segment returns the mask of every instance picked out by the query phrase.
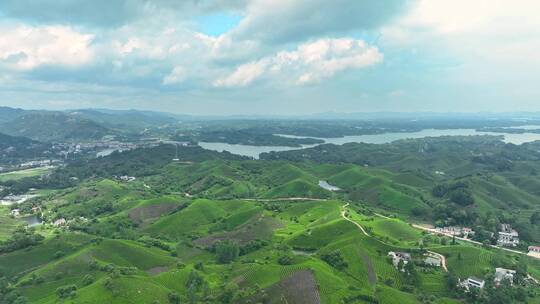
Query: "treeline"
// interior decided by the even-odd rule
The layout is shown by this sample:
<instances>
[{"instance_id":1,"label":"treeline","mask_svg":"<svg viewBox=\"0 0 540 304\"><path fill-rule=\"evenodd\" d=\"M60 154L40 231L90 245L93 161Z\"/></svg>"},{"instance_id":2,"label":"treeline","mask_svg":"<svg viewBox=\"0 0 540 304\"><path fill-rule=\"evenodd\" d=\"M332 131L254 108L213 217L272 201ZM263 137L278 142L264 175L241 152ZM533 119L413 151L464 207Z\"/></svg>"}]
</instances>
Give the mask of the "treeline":
<instances>
[{"instance_id":1,"label":"treeline","mask_svg":"<svg viewBox=\"0 0 540 304\"><path fill-rule=\"evenodd\" d=\"M473 195L468 183L461 181L452 183L442 184L436 185L432 190L432 196L439 198L446 198L455 203L461 206L465 206L472 205L474 201Z\"/></svg>"},{"instance_id":2,"label":"treeline","mask_svg":"<svg viewBox=\"0 0 540 304\"><path fill-rule=\"evenodd\" d=\"M141 148L129 151L121 152L115 152L108 156L92 159L79 160L57 170L45 177L32 177L26 178L16 181L7 181L0 184L8 187L3 194L14 193L23 193L27 191L31 188L44 189L60 189L75 186L82 180L89 178L107 178L126 175L139 177L157 174L165 166L171 163L176 156L176 146L169 144L164 144L153 148ZM178 147L178 157L180 161L189 162L198 162L215 159L237 160L248 159L228 152L219 152L206 150L198 146L190 146L188 147Z\"/></svg>"},{"instance_id":3,"label":"treeline","mask_svg":"<svg viewBox=\"0 0 540 304\"><path fill-rule=\"evenodd\" d=\"M305 145L320 144L325 142L323 140L312 138L292 138L275 135L266 131L262 132L258 129L247 129L243 130L228 130L204 132L197 136L197 140L205 142L220 142L232 144L239 144L261 146L283 146L298 147Z\"/></svg>"},{"instance_id":4,"label":"treeline","mask_svg":"<svg viewBox=\"0 0 540 304\"><path fill-rule=\"evenodd\" d=\"M6 253L36 245L40 243L45 239L41 234L37 234L33 228L19 227L11 234L10 238L4 241L0 242L0 253Z\"/></svg>"}]
</instances>

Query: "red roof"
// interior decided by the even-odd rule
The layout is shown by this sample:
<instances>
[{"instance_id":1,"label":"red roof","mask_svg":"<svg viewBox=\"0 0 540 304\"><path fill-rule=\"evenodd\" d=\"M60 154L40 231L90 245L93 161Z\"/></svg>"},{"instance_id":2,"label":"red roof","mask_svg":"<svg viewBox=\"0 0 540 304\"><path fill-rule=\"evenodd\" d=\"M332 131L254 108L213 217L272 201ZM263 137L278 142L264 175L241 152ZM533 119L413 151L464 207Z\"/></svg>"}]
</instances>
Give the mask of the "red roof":
<instances>
[{"instance_id":1,"label":"red roof","mask_svg":"<svg viewBox=\"0 0 540 304\"><path fill-rule=\"evenodd\" d=\"M531 250L539 250L540 252L540 246L529 246L528 249Z\"/></svg>"}]
</instances>

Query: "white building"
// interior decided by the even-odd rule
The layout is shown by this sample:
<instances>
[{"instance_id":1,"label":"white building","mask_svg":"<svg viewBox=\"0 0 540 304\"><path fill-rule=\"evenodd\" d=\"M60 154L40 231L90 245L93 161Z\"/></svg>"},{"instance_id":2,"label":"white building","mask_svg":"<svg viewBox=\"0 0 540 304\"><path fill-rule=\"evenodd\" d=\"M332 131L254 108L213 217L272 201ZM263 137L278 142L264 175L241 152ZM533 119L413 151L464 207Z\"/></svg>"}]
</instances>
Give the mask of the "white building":
<instances>
[{"instance_id":1,"label":"white building","mask_svg":"<svg viewBox=\"0 0 540 304\"><path fill-rule=\"evenodd\" d=\"M67 221L63 218L61 218L57 220L53 223L53 226L59 227L60 226L66 225Z\"/></svg>"},{"instance_id":2,"label":"white building","mask_svg":"<svg viewBox=\"0 0 540 304\"><path fill-rule=\"evenodd\" d=\"M539 258L540 260L540 246L529 246L528 249L528 255L534 257Z\"/></svg>"},{"instance_id":3,"label":"white building","mask_svg":"<svg viewBox=\"0 0 540 304\"><path fill-rule=\"evenodd\" d=\"M11 210L10 214L14 217L19 217L20 215L20 210L18 209L15 209Z\"/></svg>"},{"instance_id":4,"label":"white building","mask_svg":"<svg viewBox=\"0 0 540 304\"><path fill-rule=\"evenodd\" d=\"M433 255L429 255L425 257L424 263L427 265L436 267L440 267L442 263L441 258L437 256Z\"/></svg>"},{"instance_id":5,"label":"white building","mask_svg":"<svg viewBox=\"0 0 540 304\"><path fill-rule=\"evenodd\" d=\"M499 231L498 236L497 245L502 246L516 247L519 243L519 235L517 231L513 229L512 228L509 224L501 224L501 231Z\"/></svg>"},{"instance_id":6,"label":"white building","mask_svg":"<svg viewBox=\"0 0 540 304\"><path fill-rule=\"evenodd\" d=\"M496 268L496 270L494 280L495 285L500 285L500 283L504 280L506 280L510 282L510 284L512 284L516 271L502 268Z\"/></svg>"},{"instance_id":7,"label":"white building","mask_svg":"<svg viewBox=\"0 0 540 304\"><path fill-rule=\"evenodd\" d=\"M388 256L392 258L392 262L394 266L394 267L398 267L400 261L404 261L403 262L404 265L408 263L411 259L411 255L409 253L399 252L394 252L390 251L392 252L388 252Z\"/></svg>"},{"instance_id":8,"label":"white building","mask_svg":"<svg viewBox=\"0 0 540 304\"><path fill-rule=\"evenodd\" d=\"M470 277L465 280L459 282L459 286L460 286L466 289L467 291L471 289L472 288L476 288L483 289L485 285L485 281L481 279L474 277Z\"/></svg>"},{"instance_id":9,"label":"white building","mask_svg":"<svg viewBox=\"0 0 540 304\"><path fill-rule=\"evenodd\" d=\"M435 228L436 232L448 235L457 236L462 236L466 238L475 234L475 233L472 229L468 227L449 226L447 227L439 227Z\"/></svg>"}]
</instances>

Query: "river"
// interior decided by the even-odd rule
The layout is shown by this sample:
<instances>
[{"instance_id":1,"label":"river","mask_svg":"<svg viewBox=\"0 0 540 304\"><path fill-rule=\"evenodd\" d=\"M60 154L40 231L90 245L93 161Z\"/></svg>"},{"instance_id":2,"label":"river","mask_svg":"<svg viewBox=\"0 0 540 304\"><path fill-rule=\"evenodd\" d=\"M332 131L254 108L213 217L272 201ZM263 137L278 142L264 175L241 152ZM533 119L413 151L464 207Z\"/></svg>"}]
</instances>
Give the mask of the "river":
<instances>
[{"instance_id":1,"label":"river","mask_svg":"<svg viewBox=\"0 0 540 304\"><path fill-rule=\"evenodd\" d=\"M515 134L507 133L481 132L474 129L426 129L415 132L397 132L377 134L339 137L333 138L320 138L326 143L340 145L351 142L377 144L383 144L392 142L397 140L422 138L429 137L452 136L499 135L504 136L503 142L519 145L529 142L540 140L540 134L532 133ZM305 145L301 147L269 146L257 146L233 144L221 143L217 143L199 142L199 145L205 149L217 151L221 152L225 150L234 154L246 156L258 159L260 154L266 152L276 151L276 152L302 149L317 146L315 145ZM283 135L279 134L279 136L292 137L298 136Z\"/></svg>"}]
</instances>

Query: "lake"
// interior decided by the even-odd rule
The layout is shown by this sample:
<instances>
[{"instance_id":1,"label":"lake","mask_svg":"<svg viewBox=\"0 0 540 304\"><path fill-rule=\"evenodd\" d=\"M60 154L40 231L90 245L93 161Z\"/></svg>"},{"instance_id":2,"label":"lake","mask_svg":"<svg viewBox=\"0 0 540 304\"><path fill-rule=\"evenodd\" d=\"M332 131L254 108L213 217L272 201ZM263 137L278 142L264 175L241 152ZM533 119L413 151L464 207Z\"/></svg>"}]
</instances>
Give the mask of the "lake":
<instances>
[{"instance_id":1,"label":"lake","mask_svg":"<svg viewBox=\"0 0 540 304\"><path fill-rule=\"evenodd\" d=\"M392 142L397 140L408 139L413 139L429 137L452 136L499 135L504 135L503 141L507 143L512 143L518 145L529 142L540 140L540 134L530 133L516 134L506 133L480 132L473 129L426 129L415 132L397 132L366 135L348 136L333 138L318 138L325 141L325 143L340 145L351 142L377 144L383 144ZM297 150L317 146L315 145L305 145L301 147L269 146L256 146L220 143L199 142L199 145L205 149L217 151L221 152L225 150L234 154L246 156L258 159L261 153L275 151L277 152L282 151ZM295 136L276 134L277 135L287 137L299 137Z\"/></svg>"},{"instance_id":2,"label":"lake","mask_svg":"<svg viewBox=\"0 0 540 304\"><path fill-rule=\"evenodd\" d=\"M30 227L36 226L41 224L42 222L38 217L34 215L30 215L30 216L21 217L20 219L26 222L26 224Z\"/></svg>"},{"instance_id":3,"label":"lake","mask_svg":"<svg viewBox=\"0 0 540 304\"><path fill-rule=\"evenodd\" d=\"M326 181L321 180L318 184L321 188L331 191L337 191L342 190L338 187L334 186L330 184Z\"/></svg>"}]
</instances>

